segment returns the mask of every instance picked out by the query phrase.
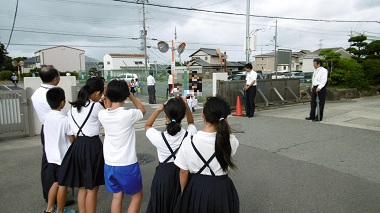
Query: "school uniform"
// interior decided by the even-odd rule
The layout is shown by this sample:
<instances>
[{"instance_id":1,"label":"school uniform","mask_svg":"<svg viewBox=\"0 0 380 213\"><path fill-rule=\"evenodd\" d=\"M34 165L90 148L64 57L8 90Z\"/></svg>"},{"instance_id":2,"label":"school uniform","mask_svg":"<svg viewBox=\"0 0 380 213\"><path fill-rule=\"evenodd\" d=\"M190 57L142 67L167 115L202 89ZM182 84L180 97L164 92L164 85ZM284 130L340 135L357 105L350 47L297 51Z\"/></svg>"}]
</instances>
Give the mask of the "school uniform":
<instances>
[{"instance_id":1,"label":"school uniform","mask_svg":"<svg viewBox=\"0 0 380 213\"><path fill-rule=\"evenodd\" d=\"M246 105L245 104L246 109L246 116L249 117L253 117L255 112L255 99L257 88L256 90L257 82L257 73L253 70L249 72L247 72L246 77L246 86L249 86L249 88L245 91L246 101L245 99ZM253 81L255 82L253 84L252 83ZM250 86L248 85L250 85L252 84L252 86Z\"/></svg>"},{"instance_id":2,"label":"school uniform","mask_svg":"<svg viewBox=\"0 0 380 213\"><path fill-rule=\"evenodd\" d=\"M98 102L94 102L90 100L87 106L81 108L79 113L76 107L72 107L68 114L70 128L78 135L70 147L65 156L61 165L59 178L57 183L62 186L83 188L92 190L95 186L104 185L104 176L103 178L104 168L103 146L99 137L100 127L100 123L98 119L98 113L105 108Z\"/></svg>"},{"instance_id":3,"label":"school uniform","mask_svg":"<svg viewBox=\"0 0 380 213\"><path fill-rule=\"evenodd\" d=\"M148 91L149 99L149 104L154 104L156 103L155 88L155 82L156 84L154 77L151 75L150 74L147 78Z\"/></svg>"},{"instance_id":4,"label":"school uniform","mask_svg":"<svg viewBox=\"0 0 380 213\"><path fill-rule=\"evenodd\" d=\"M43 146L42 150L41 173L41 179L44 199L46 200L48 199L48 195L50 188L54 182L54 181L49 175L48 167L48 163L44 146L45 142L44 135L44 125L46 116L50 111L51 109L47 101L46 96L47 91L51 88L56 87L53 85L45 84L41 84L41 86L35 91L31 97L32 102L33 106L42 125L40 133L41 141L42 146ZM61 111L62 114L67 114L67 109L64 107Z\"/></svg>"},{"instance_id":5,"label":"school uniform","mask_svg":"<svg viewBox=\"0 0 380 213\"><path fill-rule=\"evenodd\" d=\"M99 112L99 119L105 130L104 149L104 154L105 164L104 175L107 192L116 193L122 191L126 194L132 195L142 190L142 180L140 168L137 160L136 145L136 137L134 124L144 117L140 109L131 109L127 110L123 107L120 107L114 110L107 109Z\"/></svg>"},{"instance_id":6,"label":"school uniform","mask_svg":"<svg viewBox=\"0 0 380 213\"><path fill-rule=\"evenodd\" d=\"M44 138L46 139L45 150L48 163L49 176L56 182L58 181L59 168L66 153L71 144L69 138L69 136L74 134L70 127L68 123L68 117L64 115L59 111L51 110L46 117L45 121L44 134Z\"/></svg>"},{"instance_id":7,"label":"school uniform","mask_svg":"<svg viewBox=\"0 0 380 213\"><path fill-rule=\"evenodd\" d=\"M173 136L169 135L167 131L163 132L159 131L154 128L149 128L146 132L146 136L157 149L159 164L156 168L156 171L152 181L151 190L151 195L146 212L153 213L162 213L173 212L176 204L177 199L180 194L179 169L174 163L175 158L178 151L181 146L183 140L187 137L194 135L197 131L195 126L191 124L187 129L181 128L180 132Z\"/></svg>"},{"instance_id":8,"label":"school uniform","mask_svg":"<svg viewBox=\"0 0 380 213\"><path fill-rule=\"evenodd\" d=\"M191 176L190 180L187 184L182 194L180 205L177 211L183 213L190 212L209 213L216 212L220 213L227 212L239 212L239 198L232 180L228 177L228 173L223 171L215 156L215 142L216 132L211 133L209 132L199 131L194 136L185 139L180 149L174 162L179 168L190 171ZM231 134L230 139L232 153L230 154L235 155L239 143L235 136Z\"/></svg>"}]
</instances>

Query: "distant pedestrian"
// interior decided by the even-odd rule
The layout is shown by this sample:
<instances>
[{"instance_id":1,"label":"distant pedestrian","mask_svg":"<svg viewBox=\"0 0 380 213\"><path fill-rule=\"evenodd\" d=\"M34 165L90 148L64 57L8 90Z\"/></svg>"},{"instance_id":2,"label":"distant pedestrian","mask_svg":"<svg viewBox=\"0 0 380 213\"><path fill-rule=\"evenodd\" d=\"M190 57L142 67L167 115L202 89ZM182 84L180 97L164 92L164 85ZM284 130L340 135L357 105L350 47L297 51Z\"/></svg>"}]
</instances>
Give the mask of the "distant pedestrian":
<instances>
[{"instance_id":1,"label":"distant pedestrian","mask_svg":"<svg viewBox=\"0 0 380 213\"><path fill-rule=\"evenodd\" d=\"M149 76L147 78L148 91L149 97L149 104L156 104L156 98L155 91L156 93L155 86L156 82L153 76L153 72L151 71L150 70Z\"/></svg>"},{"instance_id":2,"label":"distant pedestrian","mask_svg":"<svg viewBox=\"0 0 380 213\"><path fill-rule=\"evenodd\" d=\"M134 79L131 79L131 81L129 85L130 91L131 94L132 92L132 95L135 95L136 91L135 88L135 83Z\"/></svg>"},{"instance_id":3,"label":"distant pedestrian","mask_svg":"<svg viewBox=\"0 0 380 213\"><path fill-rule=\"evenodd\" d=\"M159 106L148 119L145 124L146 135L150 142L156 147L159 161L159 164L156 168L151 187L151 195L146 213L164 213L173 212L177 199L180 194L179 169L178 167L174 165L174 161L184 139L195 134L197 130L195 126L193 117L189 107L186 102L186 100L180 97L176 97L168 100L165 104ZM166 130L162 132L153 127L153 124L161 112L163 112L167 123ZM181 121L186 115L187 121L187 130L182 127Z\"/></svg>"},{"instance_id":4,"label":"distant pedestrian","mask_svg":"<svg viewBox=\"0 0 380 213\"><path fill-rule=\"evenodd\" d=\"M18 78L16 74L14 72L11 77L11 79L15 86L17 86L18 80Z\"/></svg>"},{"instance_id":5,"label":"distant pedestrian","mask_svg":"<svg viewBox=\"0 0 380 213\"><path fill-rule=\"evenodd\" d=\"M129 213L139 212L143 195L143 191L142 178L140 168L137 157L136 146L136 138L135 123L142 119L146 111L141 102L128 92L128 84L123 80L112 80L107 87L106 97L108 108L99 112L99 120L104 128L105 132L104 145L104 157L105 161L104 170L104 177L107 191L113 193L113 197L111 205L111 212L122 212L122 202L125 193L132 197L128 210ZM127 109L122 106L127 98L131 100L136 109Z\"/></svg>"},{"instance_id":6,"label":"distant pedestrian","mask_svg":"<svg viewBox=\"0 0 380 213\"><path fill-rule=\"evenodd\" d=\"M193 136L185 138L174 162L180 169L180 181L182 194L180 204L176 208L176 212L184 213L191 212L205 212L210 213L229 212L234 213L239 211L240 206L238 194L232 181L228 176L228 172L229 168L235 169L236 167L231 158L236 152L239 143L235 136L231 134L231 130L226 117L230 114L230 106L226 101L218 97L209 97L205 102L202 116L204 123L203 131L199 131ZM190 172L191 178L188 177Z\"/></svg>"},{"instance_id":7,"label":"distant pedestrian","mask_svg":"<svg viewBox=\"0 0 380 213\"><path fill-rule=\"evenodd\" d=\"M140 83L138 77L137 79L136 77L134 86L136 93L137 96L140 92L141 93Z\"/></svg>"},{"instance_id":8,"label":"distant pedestrian","mask_svg":"<svg viewBox=\"0 0 380 213\"><path fill-rule=\"evenodd\" d=\"M173 94L172 90L173 88L173 73L172 75L171 70L168 70L168 86L166 94L166 98L171 97Z\"/></svg>"},{"instance_id":9,"label":"distant pedestrian","mask_svg":"<svg viewBox=\"0 0 380 213\"><path fill-rule=\"evenodd\" d=\"M256 72L252 70L252 64L249 63L245 65L246 73L246 84L243 89L245 92L245 102L246 114L245 116L249 118L253 117L255 112L255 100L256 92L257 78L257 74Z\"/></svg>"},{"instance_id":10,"label":"distant pedestrian","mask_svg":"<svg viewBox=\"0 0 380 213\"><path fill-rule=\"evenodd\" d=\"M304 118L307 120L316 121L322 121L325 102L326 96L326 86L328 75L328 70L323 67L322 66L322 60L319 58L317 58L313 60L314 71L312 79L311 100L311 108L309 116L309 117ZM318 111L316 115L316 109L318 104L317 101L317 97L319 100L319 113Z\"/></svg>"}]
</instances>

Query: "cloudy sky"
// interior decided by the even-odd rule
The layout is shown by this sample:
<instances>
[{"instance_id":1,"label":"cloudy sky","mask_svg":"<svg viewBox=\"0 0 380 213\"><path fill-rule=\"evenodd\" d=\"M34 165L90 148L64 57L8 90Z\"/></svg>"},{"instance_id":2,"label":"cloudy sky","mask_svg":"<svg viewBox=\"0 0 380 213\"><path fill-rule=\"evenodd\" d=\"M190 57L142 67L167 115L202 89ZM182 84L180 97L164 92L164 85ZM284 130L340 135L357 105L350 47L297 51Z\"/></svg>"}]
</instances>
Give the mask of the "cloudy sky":
<instances>
[{"instance_id":1,"label":"cloudy sky","mask_svg":"<svg viewBox=\"0 0 380 213\"><path fill-rule=\"evenodd\" d=\"M31 57L38 50L59 45L65 45L85 50L87 56L101 60L106 53L142 53L141 48L140 32L143 18L141 5L110 0L19 0L18 10L13 33L8 49L9 56L14 57L24 56ZM251 52L251 60L257 55L274 51L275 20L277 20L278 37L277 42L278 48L289 49L293 51L308 50L314 51L320 47L342 47L347 48L349 36L364 33L371 39L380 39L380 0L317 0L313 1L295 0L284 1L280 0L251 0L250 32L257 37L256 51ZM181 56L181 61L189 60L188 56L200 48L218 48L226 52L230 61L245 61L244 41L246 34L246 17L242 15L246 13L246 0L149 0L150 5L146 5L146 25L148 32L148 53L150 62L170 64L171 58L171 53L160 53L157 49L157 41L162 40L170 42L174 37L175 28L177 33L176 44L183 41L187 44L185 52ZM9 40L14 18L16 6L16 0L0 0L0 42L7 46ZM203 10L234 13L234 15L169 8L165 6L199 9ZM294 19L335 20L330 22L298 20ZM368 21L366 22L336 22L338 21ZM131 0L124 1L137 2Z\"/></svg>"}]
</instances>

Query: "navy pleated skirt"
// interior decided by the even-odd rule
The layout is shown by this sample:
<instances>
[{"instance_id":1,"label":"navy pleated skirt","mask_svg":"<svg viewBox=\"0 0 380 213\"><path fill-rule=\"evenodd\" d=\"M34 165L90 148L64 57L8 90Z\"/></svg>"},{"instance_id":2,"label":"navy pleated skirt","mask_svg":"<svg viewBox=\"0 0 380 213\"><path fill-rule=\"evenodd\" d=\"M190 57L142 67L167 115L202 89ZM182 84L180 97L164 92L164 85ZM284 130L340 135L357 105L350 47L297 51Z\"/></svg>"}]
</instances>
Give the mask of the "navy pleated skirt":
<instances>
[{"instance_id":1,"label":"navy pleated skirt","mask_svg":"<svg viewBox=\"0 0 380 213\"><path fill-rule=\"evenodd\" d=\"M176 211L183 213L235 213L239 212L240 203L238 195L235 187L231 179L227 175L219 176L212 176L196 174L193 174L189 182L185 188L183 193L181 197L179 208L177 206Z\"/></svg>"},{"instance_id":2,"label":"navy pleated skirt","mask_svg":"<svg viewBox=\"0 0 380 213\"><path fill-rule=\"evenodd\" d=\"M58 184L62 186L73 187L81 188L81 187L92 190L95 186L104 185L104 168L103 145L99 137L99 136L90 137L82 136L78 136L69 148L63 160L60 168L60 172L58 180Z\"/></svg>"},{"instance_id":3,"label":"navy pleated skirt","mask_svg":"<svg viewBox=\"0 0 380 213\"><path fill-rule=\"evenodd\" d=\"M156 171L152 181L151 190L151 197L149 201L148 207L146 213L173 213L177 200L180 195L179 168L173 163L161 163L156 167Z\"/></svg>"}]
</instances>

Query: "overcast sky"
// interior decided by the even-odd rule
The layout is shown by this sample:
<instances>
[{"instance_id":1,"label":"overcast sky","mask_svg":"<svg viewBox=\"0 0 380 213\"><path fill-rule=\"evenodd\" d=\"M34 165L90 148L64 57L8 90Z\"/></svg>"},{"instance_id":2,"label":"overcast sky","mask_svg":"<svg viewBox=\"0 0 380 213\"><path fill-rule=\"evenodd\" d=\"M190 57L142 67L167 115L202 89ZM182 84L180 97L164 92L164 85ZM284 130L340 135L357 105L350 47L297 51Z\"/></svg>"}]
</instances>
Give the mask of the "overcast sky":
<instances>
[{"instance_id":1,"label":"overcast sky","mask_svg":"<svg viewBox=\"0 0 380 213\"><path fill-rule=\"evenodd\" d=\"M36 51L58 45L64 45L85 50L87 56L101 60L106 53L141 53L141 45L140 34L142 27L142 9L141 5L104 0L19 0L18 11L12 38L8 48L9 56L14 57L24 56L32 57ZM176 44L183 42L187 43L186 50L181 56L181 61L188 61L190 55L200 48L218 48L226 52L230 61L245 61L244 43L246 34L246 17L241 15L230 15L175 9L146 5L146 25L148 32L148 45L153 47L148 49L149 63L161 63L170 64L171 58L170 52L160 53L157 49L157 39L171 42L176 27L177 37ZM277 20L278 37L277 42L278 48L289 49L293 51L308 50L313 51L319 48L338 47L348 48L349 35L364 33L371 39L380 40L380 23L332 22L320 22L270 18L250 17L250 31L257 36L257 49L251 53L251 60L256 55L270 52L274 50L275 21ZM257 16L269 16L304 19L366 21L380 21L380 0L317 0L313 1L295 0L251 0L250 14ZM149 0L149 3L170 6L246 14L246 0ZM7 46L10 35L16 7L16 0L0 0L0 42Z\"/></svg>"}]
</instances>

